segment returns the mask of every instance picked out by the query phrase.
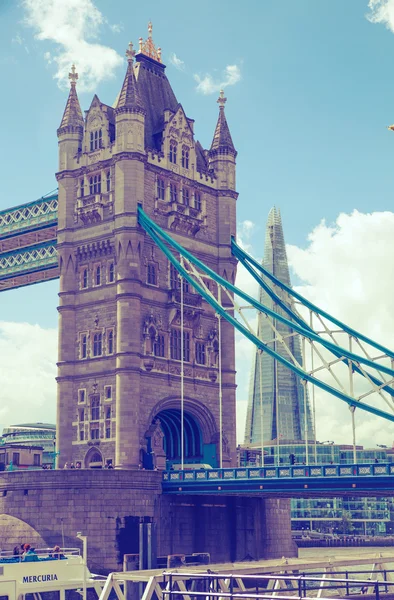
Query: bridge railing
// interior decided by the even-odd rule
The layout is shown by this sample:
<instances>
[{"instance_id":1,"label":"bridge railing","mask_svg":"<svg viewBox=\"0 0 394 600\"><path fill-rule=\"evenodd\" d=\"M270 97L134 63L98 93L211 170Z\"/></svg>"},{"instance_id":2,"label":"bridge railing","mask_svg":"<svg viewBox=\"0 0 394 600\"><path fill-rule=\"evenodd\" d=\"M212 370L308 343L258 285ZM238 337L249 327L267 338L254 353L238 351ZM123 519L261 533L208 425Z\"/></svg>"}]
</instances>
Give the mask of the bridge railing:
<instances>
[{"instance_id":1,"label":"bridge railing","mask_svg":"<svg viewBox=\"0 0 394 600\"><path fill-rule=\"evenodd\" d=\"M167 483L175 482L202 481L235 480L240 479L244 480L263 479L310 478L351 477L380 476L394 475L394 463L372 463L360 463L362 464L308 465L254 467L236 468L212 469L188 469L173 471L163 471L163 481Z\"/></svg>"}]
</instances>

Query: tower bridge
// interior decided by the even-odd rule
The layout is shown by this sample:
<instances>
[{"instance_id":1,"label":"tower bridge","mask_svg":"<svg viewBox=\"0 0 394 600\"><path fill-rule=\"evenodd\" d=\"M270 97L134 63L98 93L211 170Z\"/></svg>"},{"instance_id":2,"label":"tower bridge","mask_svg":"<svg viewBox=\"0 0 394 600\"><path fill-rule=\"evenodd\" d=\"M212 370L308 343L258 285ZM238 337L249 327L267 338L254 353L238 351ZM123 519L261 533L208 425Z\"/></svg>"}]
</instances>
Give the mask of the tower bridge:
<instances>
[{"instance_id":1,"label":"tower bridge","mask_svg":"<svg viewBox=\"0 0 394 600\"><path fill-rule=\"evenodd\" d=\"M263 424L263 377L266 358L278 365L277 374L290 369L298 395L304 399L296 430L308 441L313 431L308 402L308 387L315 386L350 406L353 421L356 408L393 422L393 352L353 330L294 293L285 277L259 264L236 244L236 152L226 118L224 92L218 97L219 113L210 149L203 149L195 136L195 125L171 89L150 25L148 37L136 54L131 43L127 51L127 71L114 107L104 103L95 95L84 119L78 98L76 69L71 67L69 95L57 135L59 150L58 191L21 206L0 212L0 291L59 278L59 344L57 390L57 471L0 473L0 518L34 528L47 544L58 543L61 518L67 539L83 528L89 536L93 565L114 569L124 552L138 552L139 520L157 522L160 553L210 551L214 560L291 555L296 552L291 538L288 494L300 493L327 494L327 487L346 486L357 492L372 490L376 480L388 491L394 478L390 465L353 465L349 471L313 473L309 466L287 469L264 467L241 474L236 468L235 408L235 330L256 345L255 375L259 374L253 409L255 413L254 443L259 430L263 457L263 433L267 428L279 437L280 417ZM235 286L236 267L239 260L264 292L257 301ZM161 473L172 464L183 467L188 464L210 465L213 470L181 471ZM263 326L273 333L269 344L260 339ZM62 470L70 462L81 462L81 471ZM245 311L259 313L257 331ZM334 372L337 365L348 373L346 383ZM309 347L314 360L308 365L304 348ZM338 328L349 344L339 343ZM108 465L116 469L96 471Z\"/></svg>"}]
</instances>

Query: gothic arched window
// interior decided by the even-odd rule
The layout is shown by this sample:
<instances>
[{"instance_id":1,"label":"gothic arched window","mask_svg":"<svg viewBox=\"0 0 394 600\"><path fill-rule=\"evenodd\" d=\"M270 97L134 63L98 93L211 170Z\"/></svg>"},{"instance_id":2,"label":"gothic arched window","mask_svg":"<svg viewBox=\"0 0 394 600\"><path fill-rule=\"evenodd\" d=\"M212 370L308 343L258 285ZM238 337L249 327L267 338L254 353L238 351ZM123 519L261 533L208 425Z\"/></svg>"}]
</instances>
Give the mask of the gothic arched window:
<instances>
[{"instance_id":1,"label":"gothic arched window","mask_svg":"<svg viewBox=\"0 0 394 600\"><path fill-rule=\"evenodd\" d=\"M183 168L188 169L189 167L189 149L184 147L183 149L182 147L182 156L181 163Z\"/></svg>"},{"instance_id":2,"label":"gothic arched window","mask_svg":"<svg viewBox=\"0 0 394 600\"><path fill-rule=\"evenodd\" d=\"M170 146L169 159L171 163L176 164L177 162L177 144L175 141L171 141L170 144Z\"/></svg>"},{"instance_id":3,"label":"gothic arched window","mask_svg":"<svg viewBox=\"0 0 394 600\"><path fill-rule=\"evenodd\" d=\"M91 404L91 419L92 421L96 421L100 419L100 402L99 398L94 398L92 399Z\"/></svg>"},{"instance_id":4,"label":"gothic arched window","mask_svg":"<svg viewBox=\"0 0 394 600\"><path fill-rule=\"evenodd\" d=\"M95 335L94 333L93 344L93 356L101 356L102 354L102 333L96 333Z\"/></svg>"},{"instance_id":5,"label":"gothic arched window","mask_svg":"<svg viewBox=\"0 0 394 600\"><path fill-rule=\"evenodd\" d=\"M96 267L95 278L95 282L96 286L102 285L101 284L101 267L100 265Z\"/></svg>"},{"instance_id":6,"label":"gothic arched window","mask_svg":"<svg viewBox=\"0 0 394 600\"><path fill-rule=\"evenodd\" d=\"M109 266L108 279L110 283L114 282L114 264L112 261Z\"/></svg>"},{"instance_id":7,"label":"gothic arched window","mask_svg":"<svg viewBox=\"0 0 394 600\"><path fill-rule=\"evenodd\" d=\"M108 333L108 354L113 354L114 350L114 334L113 330L110 330Z\"/></svg>"}]
</instances>

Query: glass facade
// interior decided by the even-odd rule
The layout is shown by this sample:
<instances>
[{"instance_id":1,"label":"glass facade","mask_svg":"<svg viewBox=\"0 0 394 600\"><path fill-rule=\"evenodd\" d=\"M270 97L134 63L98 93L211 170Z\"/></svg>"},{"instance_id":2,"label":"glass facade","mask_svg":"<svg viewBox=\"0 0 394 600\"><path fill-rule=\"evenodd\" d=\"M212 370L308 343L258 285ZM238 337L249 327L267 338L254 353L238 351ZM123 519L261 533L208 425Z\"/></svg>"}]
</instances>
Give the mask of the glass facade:
<instances>
[{"instance_id":1,"label":"glass facade","mask_svg":"<svg viewBox=\"0 0 394 600\"><path fill-rule=\"evenodd\" d=\"M365 535L372 536L390 534L394 533L394 507L390 498L346 498L299 498L291 500L291 511L292 529L307 535L309 531L316 531L321 533L338 534ZM308 443L308 454L309 464L353 464L354 460L352 446L330 443L316 443L316 453L314 443ZM264 445L264 465L289 465L293 460L295 464L306 464L306 445L299 442L288 442L284 441L279 444ZM356 450L357 463L393 462L392 449L365 449L359 445ZM256 466L261 465L261 449L256 443L238 447L238 461L240 466Z\"/></svg>"},{"instance_id":2,"label":"glass facade","mask_svg":"<svg viewBox=\"0 0 394 600\"><path fill-rule=\"evenodd\" d=\"M265 442L276 439L301 440L306 439L306 431L309 440L313 438L313 431L310 407L307 393L298 377L283 365L276 361L267 354L256 352L252 367L245 433L245 443L261 443L262 438ZM269 213L266 231L264 256L262 265L287 285L291 286L280 212L274 207ZM289 352L298 363L302 365L301 345L299 335L294 336L291 328L275 320L274 322L261 313L258 317L258 336L270 347L289 360ZM269 295L261 287L259 298L260 303L281 314L287 316L282 310L277 308ZM273 324L284 341L284 345L274 339Z\"/></svg>"},{"instance_id":3,"label":"glass facade","mask_svg":"<svg viewBox=\"0 0 394 600\"><path fill-rule=\"evenodd\" d=\"M0 449L2 444L10 444L14 443L19 445L22 444L38 446L43 448L42 464L52 465L54 458L54 450L56 431L56 426L52 424L40 423L28 423L30 424L13 425L3 429L2 437L0 439Z\"/></svg>"}]
</instances>

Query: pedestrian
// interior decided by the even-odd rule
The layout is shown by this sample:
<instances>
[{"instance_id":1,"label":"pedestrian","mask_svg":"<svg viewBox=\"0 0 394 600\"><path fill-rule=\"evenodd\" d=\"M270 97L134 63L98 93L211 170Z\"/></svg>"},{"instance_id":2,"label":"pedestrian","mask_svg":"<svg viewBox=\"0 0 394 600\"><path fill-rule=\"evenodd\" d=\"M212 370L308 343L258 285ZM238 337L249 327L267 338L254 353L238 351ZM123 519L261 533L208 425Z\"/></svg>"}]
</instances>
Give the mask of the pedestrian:
<instances>
[{"instance_id":1,"label":"pedestrian","mask_svg":"<svg viewBox=\"0 0 394 600\"><path fill-rule=\"evenodd\" d=\"M13 555L15 556L19 556L20 552L19 546L15 546L13 551Z\"/></svg>"}]
</instances>

